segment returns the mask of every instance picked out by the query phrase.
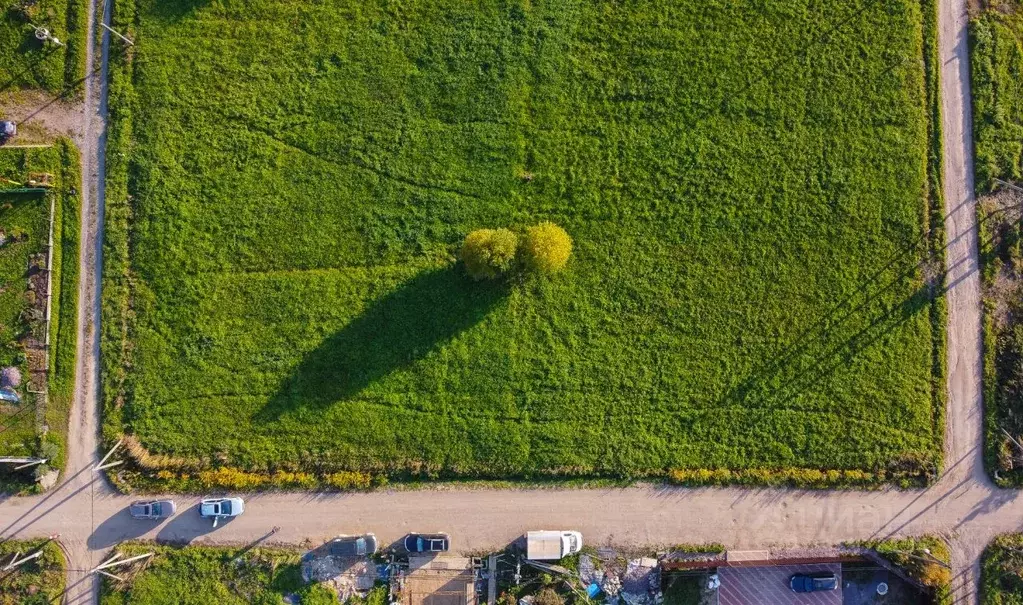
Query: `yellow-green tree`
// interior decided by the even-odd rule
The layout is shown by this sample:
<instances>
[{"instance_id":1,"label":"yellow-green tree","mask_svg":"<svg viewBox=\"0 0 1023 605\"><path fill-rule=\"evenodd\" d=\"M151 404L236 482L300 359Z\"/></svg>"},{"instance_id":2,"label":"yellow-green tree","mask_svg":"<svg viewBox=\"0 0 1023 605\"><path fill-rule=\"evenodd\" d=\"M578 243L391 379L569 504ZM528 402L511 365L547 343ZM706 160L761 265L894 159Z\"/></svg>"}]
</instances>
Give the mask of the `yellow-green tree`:
<instances>
[{"instance_id":1,"label":"yellow-green tree","mask_svg":"<svg viewBox=\"0 0 1023 605\"><path fill-rule=\"evenodd\" d=\"M467 272L475 279L494 279L501 276L513 268L517 254L518 238L510 229L480 229L470 232L466 237L463 243L460 256L465 265Z\"/></svg>"},{"instance_id":2,"label":"yellow-green tree","mask_svg":"<svg viewBox=\"0 0 1023 605\"><path fill-rule=\"evenodd\" d=\"M554 273L563 270L571 255L573 243L572 239L564 229L551 222L544 222L527 229L521 248L521 254L524 264L528 269L544 273Z\"/></svg>"}]
</instances>

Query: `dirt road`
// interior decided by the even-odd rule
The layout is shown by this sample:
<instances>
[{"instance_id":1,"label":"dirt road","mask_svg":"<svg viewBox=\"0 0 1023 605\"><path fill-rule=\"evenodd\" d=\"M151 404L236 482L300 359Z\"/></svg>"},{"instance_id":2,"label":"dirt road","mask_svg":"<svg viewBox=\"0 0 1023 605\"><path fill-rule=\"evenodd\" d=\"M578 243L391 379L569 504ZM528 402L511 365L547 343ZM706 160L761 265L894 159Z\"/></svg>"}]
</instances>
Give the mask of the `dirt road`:
<instances>
[{"instance_id":1,"label":"dirt road","mask_svg":"<svg viewBox=\"0 0 1023 605\"><path fill-rule=\"evenodd\" d=\"M939 0L939 49L944 162L944 192L946 213L948 308L948 408L946 422L946 461L966 458L967 462L951 472L946 482L966 481L977 493L988 493L994 505L1004 496L994 489L983 469L982 333L976 198L974 194L972 125L967 0ZM979 556L991 535L983 530L958 532L954 539L954 562L957 569L954 582L955 603L973 604L977 602L977 588L979 577ZM985 519L987 511L997 517L1000 509L990 506L972 519Z\"/></svg>"},{"instance_id":2,"label":"dirt road","mask_svg":"<svg viewBox=\"0 0 1023 605\"><path fill-rule=\"evenodd\" d=\"M98 397L100 301L105 183L105 159L109 34L98 23L109 24L109 0L97 0L88 4L89 42L87 46L86 64L90 72L84 83L84 116L79 143L82 159L82 202L78 310L78 332L76 366L76 386L68 434L68 460L61 491L75 495L66 502L82 502L83 508L78 512L79 520L89 519L94 526L92 501L97 492L109 493L109 487L97 479L91 471L78 473L76 469L88 467L96 463L100 426L100 409ZM88 547L84 536L73 532L61 537L69 560L67 603L93 603L98 601L98 576L83 572L95 566L97 553Z\"/></svg>"},{"instance_id":3,"label":"dirt road","mask_svg":"<svg viewBox=\"0 0 1023 605\"><path fill-rule=\"evenodd\" d=\"M0 505L3 521L0 534L7 537L41 536L59 532L80 565L125 539L142 538L191 543L247 544L265 535L275 525L282 527L274 542L317 545L336 534L372 531L387 545L409 531L450 531L456 551L503 547L530 528L570 527L581 530L590 544L666 544L686 542L721 542L732 548L754 548L778 545L836 544L842 541L928 533L949 536L957 549L955 562L962 568L971 564L980 546L998 533L1020 529L1023 518L1023 493L991 489L967 477L955 481L954 473L927 491L825 492L773 489L690 489L655 487L582 490L380 492L364 494L250 494L244 515L214 530L209 522L201 520L194 509L197 497L177 497L181 512L164 523L131 521L125 509L131 498L112 494L98 482L88 484L89 469L42 498L12 499Z\"/></svg>"},{"instance_id":4,"label":"dirt road","mask_svg":"<svg viewBox=\"0 0 1023 605\"><path fill-rule=\"evenodd\" d=\"M861 492L770 489L690 489L650 486L621 489L559 490L380 492L365 494L250 494L245 514L215 530L195 514L196 497L178 497L180 514L161 524L131 521L125 510L132 498L115 494L91 468L97 459L99 421L97 393L98 365L99 279L102 262L103 175L108 35L92 36L88 63L102 68L86 82L83 140L83 225L77 389L71 424L68 467L62 484L43 496L0 501L0 538L33 537L58 533L70 556L69 603L95 603L96 580L79 570L91 569L102 554L124 539L142 538L193 543L246 544L264 537L272 526L282 527L274 542L313 545L341 532L373 531L386 544L411 531L450 531L456 551L503 547L528 529L566 526L581 530L590 544L654 544L720 542L731 548L838 543L842 541L928 533L947 536L952 544L957 603L975 604L979 553L995 534L1023 529L1023 493L995 489L983 472L979 279L973 189L966 0L940 0L939 15L945 179L949 313L948 340L949 356L946 470L939 482L927 490ZM90 10L90 30L96 34L106 0L97 0Z\"/></svg>"}]
</instances>

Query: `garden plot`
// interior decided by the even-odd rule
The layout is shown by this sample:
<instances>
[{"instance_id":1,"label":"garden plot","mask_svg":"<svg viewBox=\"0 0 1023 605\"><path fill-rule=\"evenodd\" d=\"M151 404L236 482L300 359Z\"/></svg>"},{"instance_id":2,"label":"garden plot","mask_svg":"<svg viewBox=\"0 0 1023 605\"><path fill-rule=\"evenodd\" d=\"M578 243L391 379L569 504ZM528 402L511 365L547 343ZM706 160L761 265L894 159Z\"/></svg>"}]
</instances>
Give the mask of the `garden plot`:
<instances>
[{"instance_id":1,"label":"garden plot","mask_svg":"<svg viewBox=\"0 0 1023 605\"><path fill-rule=\"evenodd\" d=\"M102 577L99 601L100 605L162 605L170 600L181 605L198 605L212 603L228 605L243 605L253 603L284 603L335 604L339 602L334 594L321 585L304 581L301 576L300 556L296 551L278 548L221 548L192 546L178 548L139 543L123 543L117 549L125 558L151 552L155 555L118 569L118 575L123 581Z\"/></svg>"},{"instance_id":2,"label":"garden plot","mask_svg":"<svg viewBox=\"0 0 1023 605\"><path fill-rule=\"evenodd\" d=\"M0 490L19 490L32 485L33 473L37 478L63 467L64 439L73 392L77 310L79 200L75 191L79 177L77 149L68 141L60 140L52 147L41 149L0 149L0 335L0 386L7 386L17 394L20 401L0 401L0 456L47 458L48 464L15 472L13 464L0 465ZM53 251L48 250L52 217Z\"/></svg>"},{"instance_id":3,"label":"garden plot","mask_svg":"<svg viewBox=\"0 0 1023 605\"><path fill-rule=\"evenodd\" d=\"M877 481L932 473L941 451L941 313L933 298L940 279L929 222L927 47L934 6L910 0L876 3L650 1L641 5L586 2L352 2L119 2L116 19L136 38L134 63L115 63L104 346L107 438L131 434L138 466L119 475L124 482L185 488L216 466L295 483L345 470L398 478L442 477L663 476L676 469L720 469L719 480L772 481L777 469L813 468L809 482ZM454 257L466 233L476 228L533 225L549 219L565 228L576 244L566 272L551 278L479 283L468 279ZM224 486L264 484L237 474Z\"/></svg>"}]
</instances>

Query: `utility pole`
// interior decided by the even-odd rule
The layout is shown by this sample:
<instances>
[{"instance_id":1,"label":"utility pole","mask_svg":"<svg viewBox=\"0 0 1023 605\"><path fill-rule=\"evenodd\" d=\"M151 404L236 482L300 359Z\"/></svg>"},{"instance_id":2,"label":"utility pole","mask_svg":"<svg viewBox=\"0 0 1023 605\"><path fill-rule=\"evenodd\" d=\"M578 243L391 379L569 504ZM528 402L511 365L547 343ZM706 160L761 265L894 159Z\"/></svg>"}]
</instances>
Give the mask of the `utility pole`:
<instances>
[{"instance_id":1,"label":"utility pole","mask_svg":"<svg viewBox=\"0 0 1023 605\"><path fill-rule=\"evenodd\" d=\"M99 25L108 31L116 36L129 45L134 46L134 42L130 39L107 25L105 23L99 22Z\"/></svg>"},{"instance_id":2,"label":"utility pole","mask_svg":"<svg viewBox=\"0 0 1023 605\"><path fill-rule=\"evenodd\" d=\"M3 569L3 571L8 571L18 567L29 561L33 560L41 556L43 552L41 548L34 552L20 559L21 551L16 552L11 560Z\"/></svg>"},{"instance_id":3,"label":"utility pole","mask_svg":"<svg viewBox=\"0 0 1023 605\"><path fill-rule=\"evenodd\" d=\"M11 470L17 470L45 463L49 460L45 458L23 457L22 458L16 457L4 457L0 459L0 463L20 464L16 466Z\"/></svg>"},{"instance_id":4,"label":"utility pole","mask_svg":"<svg viewBox=\"0 0 1023 605\"><path fill-rule=\"evenodd\" d=\"M0 569L0 571L9 572L13 573L17 568L26 563L42 556L44 547L50 542L59 538L60 534L53 534L34 551L24 557L21 557L21 550L17 551L7 565Z\"/></svg>"},{"instance_id":5,"label":"utility pole","mask_svg":"<svg viewBox=\"0 0 1023 605\"><path fill-rule=\"evenodd\" d=\"M34 28L34 35L36 39L42 42L50 42L59 47L63 47L64 45L61 41L50 32L48 28L40 26L30 25Z\"/></svg>"},{"instance_id":6,"label":"utility pole","mask_svg":"<svg viewBox=\"0 0 1023 605\"><path fill-rule=\"evenodd\" d=\"M122 582L124 579L112 573L105 571L112 568L136 561L148 558L154 555L154 552L151 552L125 559L119 559L123 556L119 553L114 554L108 559L93 569L88 573L98 573Z\"/></svg>"},{"instance_id":7,"label":"utility pole","mask_svg":"<svg viewBox=\"0 0 1023 605\"><path fill-rule=\"evenodd\" d=\"M996 178L991 179L996 183L1003 186L1011 189L1019 193L1023 193L1023 188L1020 187L1012 183Z\"/></svg>"},{"instance_id":8,"label":"utility pole","mask_svg":"<svg viewBox=\"0 0 1023 605\"><path fill-rule=\"evenodd\" d=\"M912 558L936 564L950 570L952 569L950 565L934 556L928 548L922 548L916 550L923 553L928 556L925 557L919 556L910 551L891 551L898 553L903 554Z\"/></svg>"},{"instance_id":9,"label":"utility pole","mask_svg":"<svg viewBox=\"0 0 1023 605\"><path fill-rule=\"evenodd\" d=\"M94 471L101 471L118 465L123 464L123 460L119 460L106 464L105 463L120 446L124 440L119 440L93 468Z\"/></svg>"},{"instance_id":10,"label":"utility pole","mask_svg":"<svg viewBox=\"0 0 1023 605\"><path fill-rule=\"evenodd\" d=\"M1007 430L1000 426L999 428L1005 435L1009 440L1019 448L1021 453L1023 453L1023 447L1018 440L1013 437Z\"/></svg>"}]
</instances>

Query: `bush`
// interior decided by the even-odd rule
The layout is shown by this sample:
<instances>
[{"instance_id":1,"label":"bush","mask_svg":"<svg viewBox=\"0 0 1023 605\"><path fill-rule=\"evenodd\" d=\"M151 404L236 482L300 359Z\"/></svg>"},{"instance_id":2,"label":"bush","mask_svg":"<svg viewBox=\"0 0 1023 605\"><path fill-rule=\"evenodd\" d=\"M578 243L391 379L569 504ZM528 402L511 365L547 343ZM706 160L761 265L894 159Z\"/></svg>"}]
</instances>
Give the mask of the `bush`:
<instances>
[{"instance_id":1,"label":"bush","mask_svg":"<svg viewBox=\"0 0 1023 605\"><path fill-rule=\"evenodd\" d=\"M38 446L37 455L42 458L52 461L56 459L61 454L61 449L59 445L50 441L42 440Z\"/></svg>"},{"instance_id":2,"label":"bush","mask_svg":"<svg viewBox=\"0 0 1023 605\"><path fill-rule=\"evenodd\" d=\"M331 487L342 490L367 489L372 485L372 477L367 473L351 471L342 471L329 474L324 477L324 483Z\"/></svg>"},{"instance_id":3,"label":"bush","mask_svg":"<svg viewBox=\"0 0 1023 605\"><path fill-rule=\"evenodd\" d=\"M225 467L210 471L203 471L199 473L199 480L205 489L218 488L241 490L256 489L264 485L267 481L267 477L257 473L250 473L234 468Z\"/></svg>"},{"instance_id":4,"label":"bush","mask_svg":"<svg viewBox=\"0 0 1023 605\"><path fill-rule=\"evenodd\" d=\"M466 236L461 251L461 259L465 264L467 272L475 279L494 279L509 271L514 265L518 244L518 238L511 230L503 229L479 229L471 232Z\"/></svg>"},{"instance_id":5,"label":"bush","mask_svg":"<svg viewBox=\"0 0 1023 605\"><path fill-rule=\"evenodd\" d=\"M951 581L951 571L947 568L935 563L928 563L923 566L919 573L919 578L922 583L930 587L936 587L948 585Z\"/></svg>"},{"instance_id":6,"label":"bush","mask_svg":"<svg viewBox=\"0 0 1023 605\"><path fill-rule=\"evenodd\" d=\"M552 588L546 587L539 591L536 596L535 601L536 605L564 605L566 600Z\"/></svg>"},{"instance_id":7,"label":"bush","mask_svg":"<svg viewBox=\"0 0 1023 605\"><path fill-rule=\"evenodd\" d=\"M571 254L572 248L572 239L562 227L550 222L544 222L528 229L524 238L522 249L523 262L528 269L544 273L554 273L563 270Z\"/></svg>"},{"instance_id":8,"label":"bush","mask_svg":"<svg viewBox=\"0 0 1023 605\"><path fill-rule=\"evenodd\" d=\"M0 387L4 387L15 388L21 385L22 379L21 371L16 367L6 367L0 370Z\"/></svg>"}]
</instances>

